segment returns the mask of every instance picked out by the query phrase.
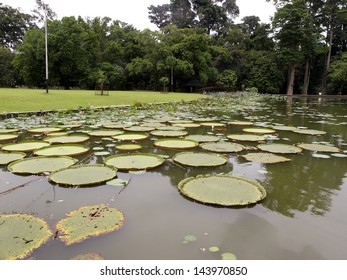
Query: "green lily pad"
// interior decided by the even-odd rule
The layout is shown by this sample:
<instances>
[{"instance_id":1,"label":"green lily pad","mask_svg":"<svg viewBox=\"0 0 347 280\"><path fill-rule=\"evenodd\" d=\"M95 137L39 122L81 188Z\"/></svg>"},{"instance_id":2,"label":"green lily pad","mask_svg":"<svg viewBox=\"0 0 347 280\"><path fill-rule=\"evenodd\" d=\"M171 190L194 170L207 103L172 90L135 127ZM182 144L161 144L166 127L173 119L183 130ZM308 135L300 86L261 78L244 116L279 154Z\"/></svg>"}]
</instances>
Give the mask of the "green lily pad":
<instances>
[{"instance_id":1,"label":"green lily pad","mask_svg":"<svg viewBox=\"0 0 347 280\"><path fill-rule=\"evenodd\" d=\"M106 156L110 155L110 152L106 151L98 151L93 153L95 154L93 155L98 156Z\"/></svg>"},{"instance_id":2,"label":"green lily pad","mask_svg":"<svg viewBox=\"0 0 347 280\"><path fill-rule=\"evenodd\" d=\"M161 165L165 162L165 159L160 156L153 154L137 153L135 154L119 154L106 158L104 162L107 166L108 165L115 167L120 170L143 170L152 169Z\"/></svg>"},{"instance_id":3,"label":"green lily pad","mask_svg":"<svg viewBox=\"0 0 347 280\"><path fill-rule=\"evenodd\" d=\"M33 133L43 134L47 134L53 132L57 132L62 130L62 128L58 127L37 127L39 128L34 128L28 129L28 132Z\"/></svg>"},{"instance_id":4,"label":"green lily pad","mask_svg":"<svg viewBox=\"0 0 347 280\"><path fill-rule=\"evenodd\" d=\"M229 124L227 125L231 125L244 126L250 126L254 124L253 122L247 121L231 121L227 123Z\"/></svg>"},{"instance_id":5,"label":"green lily pad","mask_svg":"<svg viewBox=\"0 0 347 280\"><path fill-rule=\"evenodd\" d=\"M137 144L122 144L120 145L116 145L116 147L114 147L118 150L125 151L134 151L139 150L143 147L141 145Z\"/></svg>"},{"instance_id":6,"label":"green lily pad","mask_svg":"<svg viewBox=\"0 0 347 280\"><path fill-rule=\"evenodd\" d=\"M117 135L120 135L124 133L123 131L119 130L94 130L87 133L91 136L98 137L109 137Z\"/></svg>"},{"instance_id":7,"label":"green lily pad","mask_svg":"<svg viewBox=\"0 0 347 280\"><path fill-rule=\"evenodd\" d=\"M332 146L325 145L321 144L301 143L296 145L298 146L298 147L306 150L320 152L326 152L337 153L341 151L339 148Z\"/></svg>"},{"instance_id":8,"label":"green lily pad","mask_svg":"<svg viewBox=\"0 0 347 280\"><path fill-rule=\"evenodd\" d=\"M123 129L123 128L132 126L131 124L127 124L119 122L114 122L116 123L109 123L103 124L104 129L105 128L112 129Z\"/></svg>"},{"instance_id":9,"label":"green lily pad","mask_svg":"<svg viewBox=\"0 0 347 280\"><path fill-rule=\"evenodd\" d=\"M200 124L201 126L214 127L223 127L227 125L223 123L213 122L201 122Z\"/></svg>"},{"instance_id":10,"label":"green lily pad","mask_svg":"<svg viewBox=\"0 0 347 280\"><path fill-rule=\"evenodd\" d=\"M169 120L168 122L172 124L178 124L176 123L181 124L189 124L194 122L191 120L175 119L177 120Z\"/></svg>"},{"instance_id":11,"label":"green lily pad","mask_svg":"<svg viewBox=\"0 0 347 280\"><path fill-rule=\"evenodd\" d=\"M16 134L0 134L0 142L4 141L8 141L17 139L18 137L18 135Z\"/></svg>"},{"instance_id":12,"label":"green lily pad","mask_svg":"<svg viewBox=\"0 0 347 280\"><path fill-rule=\"evenodd\" d=\"M215 246L211 246L210 248L209 246L209 251L213 253L216 252L218 252L220 250L219 247Z\"/></svg>"},{"instance_id":13,"label":"green lily pad","mask_svg":"<svg viewBox=\"0 0 347 280\"><path fill-rule=\"evenodd\" d=\"M79 165L63 169L54 172L49 176L49 180L55 183L63 185L76 186L83 186L92 185L96 184L103 183L112 179L117 175L117 169L108 166L98 165Z\"/></svg>"},{"instance_id":14,"label":"green lily pad","mask_svg":"<svg viewBox=\"0 0 347 280\"><path fill-rule=\"evenodd\" d=\"M128 127L124 128L124 130L132 132L149 132L155 130L155 128L154 127L138 126L130 126L132 127Z\"/></svg>"},{"instance_id":15,"label":"green lily pad","mask_svg":"<svg viewBox=\"0 0 347 280\"><path fill-rule=\"evenodd\" d=\"M179 137L184 136L188 134L188 132L184 131L165 130L154 130L156 131L152 131L149 133L153 136L166 137Z\"/></svg>"},{"instance_id":16,"label":"green lily pad","mask_svg":"<svg viewBox=\"0 0 347 280\"><path fill-rule=\"evenodd\" d=\"M162 126L161 125L160 130L171 131L181 131L185 130L185 127L178 126L172 125L174 126Z\"/></svg>"},{"instance_id":17,"label":"green lily pad","mask_svg":"<svg viewBox=\"0 0 347 280\"><path fill-rule=\"evenodd\" d=\"M29 255L34 250L38 248L47 241L52 234L46 222L43 220L27 214L9 214L7 215L0 215L0 259L2 260L21 259Z\"/></svg>"},{"instance_id":18,"label":"green lily pad","mask_svg":"<svg viewBox=\"0 0 347 280\"><path fill-rule=\"evenodd\" d=\"M341 153L334 153L330 155L338 158L347 158L347 154Z\"/></svg>"},{"instance_id":19,"label":"green lily pad","mask_svg":"<svg viewBox=\"0 0 347 280\"><path fill-rule=\"evenodd\" d=\"M184 138L190 140L191 140L202 143L203 142L216 142L220 140L220 137L212 135L200 135L196 134L198 135L190 135Z\"/></svg>"},{"instance_id":20,"label":"green lily pad","mask_svg":"<svg viewBox=\"0 0 347 280\"><path fill-rule=\"evenodd\" d=\"M192 177L183 180L178 185L179 191L184 195L194 200L204 203L225 206L242 206L256 203L266 197L266 191L259 183L241 178L223 175L208 175L204 176Z\"/></svg>"},{"instance_id":21,"label":"green lily pad","mask_svg":"<svg viewBox=\"0 0 347 280\"><path fill-rule=\"evenodd\" d=\"M180 164L193 167L211 167L223 165L223 164L227 163L228 159L225 157L221 155L205 153L191 152L183 152L185 153L180 153L176 154L173 158L174 161Z\"/></svg>"},{"instance_id":22,"label":"green lily pad","mask_svg":"<svg viewBox=\"0 0 347 280\"><path fill-rule=\"evenodd\" d=\"M43 141L23 141L18 143L12 144L7 144L3 146L2 145L2 150L6 151L21 152L31 152L34 150L49 146L50 144L50 143Z\"/></svg>"},{"instance_id":23,"label":"green lily pad","mask_svg":"<svg viewBox=\"0 0 347 280\"><path fill-rule=\"evenodd\" d=\"M125 141L133 141L144 140L148 138L148 135L142 134L133 134L127 133L129 134L125 134L114 136L112 136L113 139Z\"/></svg>"},{"instance_id":24,"label":"green lily pad","mask_svg":"<svg viewBox=\"0 0 347 280\"><path fill-rule=\"evenodd\" d=\"M39 149L34 151L34 154L38 156L75 156L83 154L89 151L89 147L83 146L84 145L72 144L64 144L62 145L55 145Z\"/></svg>"},{"instance_id":25,"label":"green lily pad","mask_svg":"<svg viewBox=\"0 0 347 280\"><path fill-rule=\"evenodd\" d=\"M266 139L267 138L261 135L247 134L231 134L226 136L228 137L226 138L233 140L239 141L252 142L265 141Z\"/></svg>"},{"instance_id":26,"label":"green lily pad","mask_svg":"<svg viewBox=\"0 0 347 280\"><path fill-rule=\"evenodd\" d=\"M270 153L250 153L246 155L241 156L243 157L247 160L252 162L267 163L278 163L291 161L292 160L282 156L281 156Z\"/></svg>"},{"instance_id":27,"label":"green lily pad","mask_svg":"<svg viewBox=\"0 0 347 280\"><path fill-rule=\"evenodd\" d=\"M271 134L277 132L273 129L267 128L244 128L243 131L248 133L263 134Z\"/></svg>"},{"instance_id":28,"label":"green lily pad","mask_svg":"<svg viewBox=\"0 0 347 280\"><path fill-rule=\"evenodd\" d=\"M47 137L50 137L63 136L69 135L69 133L64 131L60 131L58 132L52 132L47 134Z\"/></svg>"},{"instance_id":29,"label":"green lily pad","mask_svg":"<svg viewBox=\"0 0 347 280\"><path fill-rule=\"evenodd\" d=\"M275 125L277 126L272 126L273 129L281 131L292 131L297 130L297 127L290 126L280 125Z\"/></svg>"},{"instance_id":30,"label":"green lily pad","mask_svg":"<svg viewBox=\"0 0 347 280\"><path fill-rule=\"evenodd\" d=\"M171 149L190 149L198 146L198 142L191 140L187 139L171 138L173 139L164 139L156 140L153 144L157 147Z\"/></svg>"},{"instance_id":31,"label":"green lily pad","mask_svg":"<svg viewBox=\"0 0 347 280\"><path fill-rule=\"evenodd\" d=\"M21 159L11 163L8 166L8 170L13 173L20 174L40 174L46 172L51 172L74 165L74 164L79 161L70 157L62 156L53 156L47 157L44 156L40 157L34 157Z\"/></svg>"},{"instance_id":32,"label":"green lily pad","mask_svg":"<svg viewBox=\"0 0 347 280\"><path fill-rule=\"evenodd\" d=\"M200 145L201 148L205 150L213 152L226 153L234 153L239 152L245 149L245 147L241 145L236 143L226 142L219 142L215 143L204 143Z\"/></svg>"},{"instance_id":33,"label":"green lily pad","mask_svg":"<svg viewBox=\"0 0 347 280\"><path fill-rule=\"evenodd\" d=\"M19 129L15 128L0 128L0 134L11 134L19 131Z\"/></svg>"},{"instance_id":34,"label":"green lily pad","mask_svg":"<svg viewBox=\"0 0 347 280\"><path fill-rule=\"evenodd\" d=\"M194 235L188 234L190 235L185 235L184 237L184 241L190 242L194 242L197 241L197 237Z\"/></svg>"},{"instance_id":35,"label":"green lily pad","mask_svg":"<svg viewBox=\"0 0 347 280\"><path fill-rule=\"evenodd\" d=\"M330 156L325 154L314 153L313 152L312 157L324 159L327 159L332 158Z\"/></svg>"},{"instance_id":36,"label":"green lily pad","mask_svg":"<svg viewBox=\"0 0 347 280\"><path fill-rule=\"evenodd\" d=\"M121 187L126 186L129 182L129 181L118 178L116 179L114 179L106 182L106 184L112 186Z\"/></svg>"},{"instance_id":37,"label":"green lily pad","mask_svg":"<svg viewBox=\"0 0 347 280\"><path fill-rule=\"evenodd\" d=\"M84 206L78 209L67 214L67 217L59 221L56 226L58 231L62 233L62 235L58 237L67 245L69 245L80 242L90 237L97 236L118 230L123 226L124 220L124 216L122 212L115 208L110 208L102 204L98 205L90 206Z\"/></svg>"},{"instance_id":38,"label":"green lily pad","mask_svg":"<svg viewBox=\"0 0 347 280\"><path fill-rule=\"evenodd\" d=\"M297 154L302 152L302 149L292 145L284 144L260 144L256 146L259 149L266 152L284 154Z\"/></svg>"},{"instance_id":39,"label":"green lily pad","mask_svg":"<svg viewBox=\"0 0 347 280\"><path fill-rule=\"evenodd\" d=\"M11 162L24 158L26 155L25 153L19 152L0 152L0 165L6 165Z\"/></svg>"},{"instance_id":40,"label":"green lily pad","mask_svg":"<svg viewBox=\"0 0 347 280\"><path fill-rule=\"evenodd\" d=\"M226 252L225 254L224 252L221 256L223 261L224 260L237 260L237 258L235 254Z\"/></svg>"},{"instance_id":41,"label":"green lily pad","mask_svg":"<svg viewBox=\"0 0 347 280\"><path fill-rule=\"evenodd\" d=\"M104 258L100 255L96 253L88 253L84 254L81 254L76 256L70 259L73 260L104 260Z\"/></svg>"},{"instance_id":42,"label":"green lily pad","mask_svg":"<svg viewBox=\"0 0 347 280\"><path fill-rule=\"evenodd\" d=\"M71 135L55 136L51 136L44 139L44 141L46 141L52 144L58 144L75 143L81 143L86 141L89 140L90 137L88 135L80 134L73 134Z\"/></svg>"},{"instance_id":43,"label":"green lily pad","mask_svg":"<svg viewBox=\"0 0 347 280\"><path fill-rule=\"evenodd\" d=\"M175 127L190 128L197 128L201 126L200 124L196 123L176 123L172 125Z\"/></svg>"},{"instance_id":44,"label":"green lily pad","mask_svg":"<svg viewBox=\"0 0 347 280\"><path fill-rule=\"evenodd\" d=\"M318 130L310 129L297 129L293 130L293 132L301 134L310 135L323 135L327 133L328 132Z\"/></svg>"}]
</instances>

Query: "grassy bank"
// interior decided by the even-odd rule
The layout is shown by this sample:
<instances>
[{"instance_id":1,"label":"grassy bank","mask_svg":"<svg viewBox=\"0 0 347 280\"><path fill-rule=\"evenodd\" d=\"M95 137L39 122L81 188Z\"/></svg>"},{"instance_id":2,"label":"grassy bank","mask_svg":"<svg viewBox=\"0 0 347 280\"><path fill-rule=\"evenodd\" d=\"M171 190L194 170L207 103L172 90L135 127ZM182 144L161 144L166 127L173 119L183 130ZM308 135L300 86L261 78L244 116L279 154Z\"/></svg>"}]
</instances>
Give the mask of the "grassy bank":
<instances>
[{"instance_id":1,"label":"grassy bank","mask_svg":"<svg viewBox=\"0 0 347 280\"><path fill-rule=\"evenodd\" d=\"M168 93L164 94L159 92L122 91L110 91L108 96L95 95L95 91L79 90L50 90L48 95L41 89L0 89L0 113L7 112L37 111L44 110L72 109L80 107L97 106L130 105L137 103L168 102L197 99L203 96L199 94L177 93Z\"/></svg>"}]
</instances>

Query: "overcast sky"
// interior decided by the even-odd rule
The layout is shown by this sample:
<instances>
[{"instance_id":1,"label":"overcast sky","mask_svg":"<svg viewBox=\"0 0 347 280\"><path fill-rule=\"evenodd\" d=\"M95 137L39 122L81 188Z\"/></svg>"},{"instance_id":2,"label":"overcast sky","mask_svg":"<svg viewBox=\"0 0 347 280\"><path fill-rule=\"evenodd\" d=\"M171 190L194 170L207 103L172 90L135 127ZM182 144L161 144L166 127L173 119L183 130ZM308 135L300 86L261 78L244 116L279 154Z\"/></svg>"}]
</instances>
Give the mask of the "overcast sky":
<instances>
[{"instance_id":1,"label":"overcast sky","mask_svg":"<svg viewBox=\"0 0 347 280\"><path fill-rule=\"evenodd\" d=\"M119 20L128 23L141 30L145 28L155 29L155 25L150 23L148 17L148 12L147 7L151 5L159 5L169 3L169 0L99 0L95 1L85 0L44 0L44 3L48 4L53 11L56 12L59 18L66 16L99 17L107 16L115 20ZM240 15L236 21L240 21L242 17L252 15L258 16L262 22L270 22L270 16L273 16L275 9L273 5L263 0L236 0L240 10ZM36 4L35 0L0 0L0 3L11 6L15 8L21 8L24 12L29 13L35 8Z\"/></svg>"}]
</instances>

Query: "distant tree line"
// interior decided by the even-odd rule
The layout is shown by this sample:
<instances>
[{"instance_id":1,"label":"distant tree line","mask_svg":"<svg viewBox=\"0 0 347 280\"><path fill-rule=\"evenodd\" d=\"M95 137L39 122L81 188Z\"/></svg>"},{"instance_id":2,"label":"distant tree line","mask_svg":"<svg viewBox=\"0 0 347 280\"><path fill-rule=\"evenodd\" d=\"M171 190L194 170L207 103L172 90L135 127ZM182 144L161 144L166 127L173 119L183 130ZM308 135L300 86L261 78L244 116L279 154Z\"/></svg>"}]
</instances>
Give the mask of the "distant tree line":
<instances>
[{"instance_id":1,"label":"distant tree line","mask_svg":"<svg viewBox=\"0 0 347 280\"><path fill-rule=\"evenodd\" d=\"M347 0L270 0L277 8L271 23L262 23L257 16L245 16L240 23L234 23L240 12L235 0L171 0L169 4L148 7L149 20L159 28L154 31L147 29L141 31L126 23L106 17L86 18L65 17L57 21L54 13L41 0L37 0L37 9L31 14L26 14L17 9L0 3L0 86L5 87L18 86L45 87L45 48L44 27L39 27L45 12L48 19L49 81L50 87L94 89L96 85L107 84L110 89L120 90L124 89L169 90L176 91L219 90L239 90L252 89L262 93L311 94L347 94L347 30Z\"/></svg>"}]
</instances>

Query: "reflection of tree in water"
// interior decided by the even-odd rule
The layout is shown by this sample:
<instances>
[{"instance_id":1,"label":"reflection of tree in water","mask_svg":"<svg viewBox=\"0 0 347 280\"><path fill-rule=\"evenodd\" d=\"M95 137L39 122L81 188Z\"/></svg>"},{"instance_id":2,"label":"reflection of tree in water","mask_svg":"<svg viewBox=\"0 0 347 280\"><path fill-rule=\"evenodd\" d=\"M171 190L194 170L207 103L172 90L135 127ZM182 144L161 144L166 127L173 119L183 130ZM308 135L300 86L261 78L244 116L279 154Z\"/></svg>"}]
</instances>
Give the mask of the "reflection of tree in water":
<instances>
[{"instance_id":1,"label":"reflection of tree in water","mask_svg":"<svg viewBox=\"0 0 347 280\"><path fill-rule=\"evenodd\" d=\"M262 203L265 207L278 212L286 216L295 217L295 211L305 212L308 211L315 215L323 215L330 210L333 195L339 190L347 170L347 162L343 159L336 158L324 159L314 158L306 152L304 156L293 157L293 161L289 163L269 165L267 169L269 173L264 183L268 193L267 197Z\"/></svg>"}]
</instances>

